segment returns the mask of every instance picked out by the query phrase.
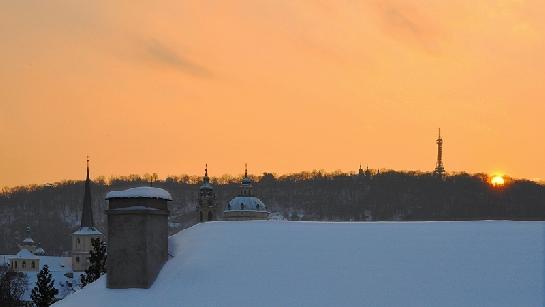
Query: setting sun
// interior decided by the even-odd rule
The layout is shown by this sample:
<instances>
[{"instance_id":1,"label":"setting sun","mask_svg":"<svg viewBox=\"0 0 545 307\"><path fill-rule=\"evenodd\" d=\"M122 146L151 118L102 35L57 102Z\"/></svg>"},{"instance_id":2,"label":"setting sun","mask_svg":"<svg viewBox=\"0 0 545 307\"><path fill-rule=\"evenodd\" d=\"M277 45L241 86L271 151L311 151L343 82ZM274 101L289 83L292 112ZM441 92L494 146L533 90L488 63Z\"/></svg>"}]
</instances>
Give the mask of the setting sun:
<instances>
[{"instance_id":1,"label":"setting sun","mask_svg":"<svg viewBox=\"0 0 545 307\"><path fill-rule=\"evenodd\" d=\"M491 184L494 186L503 186L505 183L505 181L502 175L496 175L491 178Z\"/></svg>"}]
</instances>

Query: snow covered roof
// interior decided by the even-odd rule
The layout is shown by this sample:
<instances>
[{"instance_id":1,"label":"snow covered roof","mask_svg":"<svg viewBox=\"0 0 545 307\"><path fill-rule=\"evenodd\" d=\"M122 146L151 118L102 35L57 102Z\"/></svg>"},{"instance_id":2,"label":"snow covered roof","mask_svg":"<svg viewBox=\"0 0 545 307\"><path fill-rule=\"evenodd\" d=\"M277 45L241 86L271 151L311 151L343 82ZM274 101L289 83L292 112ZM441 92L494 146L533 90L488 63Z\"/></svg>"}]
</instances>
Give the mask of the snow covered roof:
<instances>
[{"instance_id":1,"label":"snow covered roof","mask_svg":"<svg viewBox=\"0 0 545 307\"><path fill-rule=\"evenodd\" d=\"M39 257L30 252L30 251L26 249L22 249L13 257L10 258L13 259L39 259Z\"/></svg>"},{"instance_id":2,"label":"snow covered roof","mask_svg":"<svg viewBox=\"0 0 545 307\"><path fill-rule=\"evenodd\" d=\"M200 189L213 189L212 185L208 182L204 182L200 187Z\"/></svg>"},{"instance_id":3,"label":"snow covered roof","mask_svg":"<svg viewBox=\"0 0 545 307\"><path fill-rule=\"evenodd\" d=\"M169 238L169 253L175 256L165 264L151 289L107 289L105 277L58 302L54 306L180 306L322 306L543 306L543 236L544 222L480 222L346 223L247 221L243 222L215 222L198 224Z\"/></svg>"},{"instance_id":4,"label":"snow covered roof","mask_svg":"<svg viewBox=\"0 0 545 307\"><path fill-rule=\"evenodd\" d=\"M111 191L106 195L106 199L119 198L151 198L162 199L171 201L172 199L170 193L165 190L161 188L157 188L144 186L144 187L129 188L129 189L122 191Z\"/></svg>"},{"instance_id":5,"label":"snow covered roof","mask_svg":"<svg viewBox=\"0 0 545 307\"><path fill-rule=\"evenodd\" d=\"M115 210L124 211L127 210L153 210L151 211L159 210L159 209L142 205L138 206L133 206L120 208L114 209L111 210Z\"/></svg>"},{"instance_id":6,"label":"snow covered roof","mask_svg":"<svg viewBox=\"0 0 545 307\"><path fill-rule=\"evenodd\" d=\"M33 239L29 237L26 238L21 242L26 243L35 243Z\"/></svg>"},{"instance_id":7,"label":"snow covered roof","mask_svg":"<svg viewBox=\"0 0 545 307\"><path fill-rule=\"evenodd\" d=\"M94 227L80 227L78 230L73 233L73 234L80 235L102 235L102 234L99 230Z\"/></svg>"},{"instance_id":8,"label":"snow covered roof","mask_svg":"<svg viewBox=\"0 0 545 307\"><path fill-rule=\"evenodd\" d=\"M250 196L238 196L230 200L228 204L224 209L224 211L266 211L266 206L261 200L256 197Z\"/></svg>"}]
</instances>

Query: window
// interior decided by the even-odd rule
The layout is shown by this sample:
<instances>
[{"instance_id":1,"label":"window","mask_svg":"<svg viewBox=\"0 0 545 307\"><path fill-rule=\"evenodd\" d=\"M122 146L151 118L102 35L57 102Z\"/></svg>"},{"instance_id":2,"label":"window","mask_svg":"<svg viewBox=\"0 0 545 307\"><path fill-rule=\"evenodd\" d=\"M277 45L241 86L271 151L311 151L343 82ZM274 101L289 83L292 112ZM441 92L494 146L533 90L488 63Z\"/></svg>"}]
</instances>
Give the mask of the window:
<instances>
[{"instance_id":1,"label":"window","mask_svg":"<svg viewBox=\"0 0 545 307\"><path fill-rule=\"evenodd\" d=\"M26 261L23 261L22 263L22 267L23 269L26 268Z\"/></svg>"},{"instance_id":2,"label":"window","mask_svg":"<svg viewBox=\"0 0 545 307\"><path fill-rule=\"evenodd\" d=\"M14 268L17 269L17 261L14 261Z\"/></svg>"},{"instance_id":3,"label":"window","mask_svg":"<svg viewBox=\"0 0 545 307\"><path fill-rule=\"evenodd\" d=\"M31 268L34 269L35 269L35 263L33 260L31 263Z\"/></svg>"},{"instance_id":4,"label":"window","mask_svg":"<svg viewBox=\"0 0 545 307\"><path fill-rule=\"evenodd\" d=\"M79 263L80 261L79 257L76 257L76 262Z\"/></svg>"},{"instance_id":5,"label":"window","mask_svg":"<svg viewBox=\"0 0 545 307\"><path fill-rule=\"evenodd\" d=\"M244 210L244 205L242 202L240 205L241 210Z\"/></svg>"},{"instance_id":6,"label":"window","mask_svg":"<svg viewBox=\"0 0 545 307\"><path fill-rule=\"evenodd\" d=\"M80 244L80 238L76 238L78 239L76 240L78 245Z\"/></svg>"}]
</instances>

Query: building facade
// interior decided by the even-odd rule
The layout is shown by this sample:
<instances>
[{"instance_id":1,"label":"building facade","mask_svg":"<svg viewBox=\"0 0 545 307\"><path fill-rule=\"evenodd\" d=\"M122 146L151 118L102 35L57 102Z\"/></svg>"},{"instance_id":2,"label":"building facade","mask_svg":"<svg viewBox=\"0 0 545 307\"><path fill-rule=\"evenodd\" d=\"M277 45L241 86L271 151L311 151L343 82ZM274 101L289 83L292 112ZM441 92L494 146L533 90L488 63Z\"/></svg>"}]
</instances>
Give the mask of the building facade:
<instances>
[{"instance_id":1,"label":"building facade","mask_svg":"<svg viewBox=\"0 0 545 307\"><path fill-rule=\"evenodd\" d=\"M10 258L10 268L17 272L37 272L40 268L40 258L28 250L26 249L21 249L14 257Z\"/></svg>"}]
</instances>

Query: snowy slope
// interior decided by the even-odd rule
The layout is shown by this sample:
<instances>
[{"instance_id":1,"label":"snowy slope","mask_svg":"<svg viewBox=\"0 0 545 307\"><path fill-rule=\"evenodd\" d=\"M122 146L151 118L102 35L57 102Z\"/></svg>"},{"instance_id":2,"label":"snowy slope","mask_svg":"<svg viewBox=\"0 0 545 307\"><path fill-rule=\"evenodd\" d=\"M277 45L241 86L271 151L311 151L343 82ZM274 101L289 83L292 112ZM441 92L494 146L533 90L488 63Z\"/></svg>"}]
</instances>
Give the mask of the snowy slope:
<instances>
[{"instance_id":1,"label":"snowy slope","mask_svg":"<svg viewBox=\"0 0 545 307\"><path fill-rule=\"evenodd\" d=\"M541 306L544 302L544 222L426 222L404 223L339 223L254 221L249 222L211 222L198 225L170 237L171 249L175 256L165 265L152 288L147 290L139 289L115 290L105 289L105 277L59 302L56 306Z\"/></svg>"}]
</instances>

